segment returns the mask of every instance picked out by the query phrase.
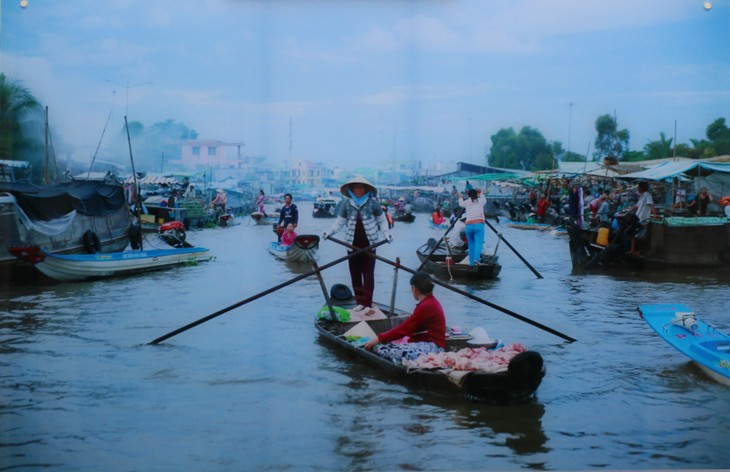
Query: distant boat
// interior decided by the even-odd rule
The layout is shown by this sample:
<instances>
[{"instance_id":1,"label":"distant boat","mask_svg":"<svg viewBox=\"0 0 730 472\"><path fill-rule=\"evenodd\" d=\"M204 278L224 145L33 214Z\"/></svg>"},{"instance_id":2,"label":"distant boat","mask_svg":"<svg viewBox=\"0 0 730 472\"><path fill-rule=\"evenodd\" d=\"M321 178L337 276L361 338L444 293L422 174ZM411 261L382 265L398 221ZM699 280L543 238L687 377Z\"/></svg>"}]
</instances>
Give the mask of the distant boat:
<instances>
[{"instance_id":1,"label":"distant boat","mask_svg":"<svg viewBox=\"0 0 730 472\"><path fill-rule=\"evenodd\" d=\"M0 268L11 269L21 264L7 249L8 246L39 246L50 254L112 253L122 251L129 245L133 219L121 185L107 183L100 181L79 180L60 184L47 185L13 182L0 182Z\"/></svg>"},{"instance_id":2,"label":"distant boat","mask_svg":"<svg viewBox=\"0 0 730 472\"><path fill-rule=\"evenodd\" d=\"M9 250L17 257L33 264L35 268L50 278L60 281L76 281L129 275L161 269L179 265L208 261L211 257L207 248L197 247L189 247L128 251L104 254L59 255L50 253L36 246L27 247L13 247Z\"/></svg>"},{"instance_id":3,"label":"distant boat","mask_svg":"<svg viewBox=\"0 0 730 472\"><path fill-rule=\"evenodd\" d=\"M335 218L335 210L339 201L333 198L325 197L320 197L315 200L313 207L313 211L312 216L315 218Z\"/></svg>"},{"instance_id":4,"label":"distant boat","mask_svg":"<svg viewBox=\"0 0 730 472\"><path fill-rule=\"evenodd\" d=\"M281 245L279 242L272 242L268 251L279 259L295 262L310 262L316 259L316 255L319 245L320 238L316 235L310 234L302 234L296 236L294 243L288 246Z\"/></svg>"},{"instance_id":5,"label":"distant boat","mask_svg":"<svg viewBox=\"0 0 730 472\"><path fill-rule=\"evenodd\" d=\"M683 304L672 304L666 303L642 305L638 307L640 315L644 320L662 339L695 362L705 373L717 382L730 386L730 337L708 324L697 318L695 313Z\"/></svg>"},{"instance_id":6,"label":"distant boat","mask_svg":"<svg viewBox=\"0 0 730 472\"><path fill-rule=\"evenodd\" d=\"M261 225L276 225L279 220L279 212L268 212L265 214L257 211L251 213L250 217L256 224Z\"/></svg>"}]
</instances>

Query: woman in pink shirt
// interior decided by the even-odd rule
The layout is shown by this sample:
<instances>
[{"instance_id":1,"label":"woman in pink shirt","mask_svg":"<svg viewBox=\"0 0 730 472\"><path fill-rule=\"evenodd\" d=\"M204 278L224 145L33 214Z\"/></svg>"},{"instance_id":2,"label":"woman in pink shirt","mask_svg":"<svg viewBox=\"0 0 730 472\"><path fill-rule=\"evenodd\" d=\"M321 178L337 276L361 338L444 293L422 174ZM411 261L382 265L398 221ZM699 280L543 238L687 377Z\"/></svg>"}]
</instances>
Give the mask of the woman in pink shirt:
<instances>
[{"instance_id":1,"label":"woman in pink shirt","mask_svg":"<svg viewBox=\"0 0 730 472\"><path fill-rule=\"evenodd\" d=\"M294 226L291 222L287 226L286 231L282 234L280 244L282 246L289 246L293 244L297 234L294 230Z\"/></svg>"}]
</instances>

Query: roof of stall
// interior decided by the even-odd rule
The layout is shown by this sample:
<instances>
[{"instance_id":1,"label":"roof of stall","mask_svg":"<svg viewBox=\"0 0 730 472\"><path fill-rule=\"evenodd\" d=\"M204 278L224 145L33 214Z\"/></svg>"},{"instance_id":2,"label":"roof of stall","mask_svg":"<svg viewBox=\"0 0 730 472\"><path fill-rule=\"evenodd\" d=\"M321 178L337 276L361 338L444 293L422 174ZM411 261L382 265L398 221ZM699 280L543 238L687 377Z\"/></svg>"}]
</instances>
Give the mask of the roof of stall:
<instances>
[{"instance_id":1,"label":"roof of stall","mask_svg":"<svg viewBox=\"0 0 730 472\"><path fill-rule=\"evenodd\" d=\"M697 161L681 161L677 162L665 162L648 169L623 175L621 178L656 180L663 180L670 179L681 174L686 174L692 177L703 177L715 172L726 173L730 173L730 163L716 163Z\"/></svg>"}]
</instances>

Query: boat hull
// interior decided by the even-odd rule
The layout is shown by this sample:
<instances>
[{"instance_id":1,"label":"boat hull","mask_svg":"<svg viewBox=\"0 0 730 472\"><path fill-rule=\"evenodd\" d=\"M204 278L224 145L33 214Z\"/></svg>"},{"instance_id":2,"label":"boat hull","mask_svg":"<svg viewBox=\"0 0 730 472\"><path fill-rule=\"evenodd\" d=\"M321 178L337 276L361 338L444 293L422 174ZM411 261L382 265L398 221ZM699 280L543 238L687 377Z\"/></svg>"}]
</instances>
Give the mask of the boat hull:
<instances>
[{"instance_id":1,"label":"boat hull","mask_svg":"<svg viewBox=\"0 0 730 472\"><path fill-rule=\"evenodd\" d=\"M409 370L404 366L398 365L346 340L343 334L358 322L343 323L326 319L315 321L315 326L321 338L340 352L356 360L375 367L383 374L415 389L479 402L500 404L525 403L533 397L545 374L545 368L541 355L534 351L522 352L512 359L506 372L472 372L462 378L460 382L455 382L444 369L427 369ZM367 322L376 333L383 332L401 323L408 315L400 313L385 319L373 320ZM457 350L466 343L462 340L447 340L447 350ZM337 305L349 308L355 304L354 299L349 302ZM380 304L376 305L386 314L387 308Z\"/></svg>"},{"instance_id":2,"label":"boat hull","mask_svg":"<svg viewBox=\"0 0 730 472\"><path fill-rule=\"evenodd\" d=\"M648 223L646 239L640 241L640 255L627 254L631 238L630 234L620 229L610 233L608 246L597 245L598 228L584 228L573 225L568 227L568 231L571 260L574 270L589 270L625 266L633 269L692 268L730 268L730 219L718 217L688 218L675 217L653 220Z\"/></svg>"},{"instance_id":3,"label":"boat hull","mask_svg":"<svg viewBox=\"0 0 730 472\"><path fill-rule=\"evenodd\" d=\"M278 224L279 218L279 213L266 213L266 215L260 212L254 212L250 214L250 218L258 225L274 225Z\"/></svg>"},{"instance_id":4,"label":"boat hull","mask_svg":"<svg viewBox=\"0 0 730 472\"><path fill-rule=\"evenodd\" d=\"M269 248L269 252L279 259L294 262L310 262L316 260L320 237L316 235L307 234L297 235L293 244L289 246L283 246L278 242L272 242Z\"/></svg>"},{"instance_id":5,"label":"boat hull","mask_svg":"<svg viewBox=\"0 0 730 472\"><path fill-rule=\"evenodd\" d=\"M208 248L195 247L170 249L130 251L102 254L60 255L50 253L37 248L14 248L17 257L22 257L34 264L35 268L48 277L60 281L75 281L123 276L162 269L178 265L196 263L211 259Z\"/></svg>"},{"instance_id":6,"label":"boat hull","mask_svg":"<svg viewBox=\"0 0 730 472\"><path fill-rule=\"evenodd\" d=\"M672 321L677 319L677 313L694 315L686 305L680 304L653 304L638 306L640 315L649 326L665 341L693 361L709 376L722 384L730 386L730 337L704 322L693 316L684 325Z\"/></svg>"},{"instance_id":7,"label":"boat hull","mask_svg":"<svg viewBox=\"0 0 730 472\"><path fill-rule=\"evenodd\" d=\"M481 254L480 264L471 266L463 262L448 264L445 259L441 261L434 260L431 258L426 259L427 254L417 251L417 255L423 266L422 270L433 274L443 279L482 280L487 280L496 278L499 274L502 267L498 262L498 256Z\"/></svg>"}]
</instances>

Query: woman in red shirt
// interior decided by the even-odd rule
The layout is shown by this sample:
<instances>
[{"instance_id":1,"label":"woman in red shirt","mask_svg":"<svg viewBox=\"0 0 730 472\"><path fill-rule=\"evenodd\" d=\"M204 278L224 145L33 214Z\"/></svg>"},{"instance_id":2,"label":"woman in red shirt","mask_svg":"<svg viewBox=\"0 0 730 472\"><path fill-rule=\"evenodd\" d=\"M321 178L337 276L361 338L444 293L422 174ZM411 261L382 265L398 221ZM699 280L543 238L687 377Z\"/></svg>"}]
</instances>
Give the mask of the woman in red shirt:
<instances>
[{"instance_id":1,"label":"woman in red shirt","mask_svg":"<svg viewBox=\"0 0 730 472\"><path fill-rule=\"evenodd\" d=\"M441 305L432 293L434 285L429 275L421 271L413 275L410 282L413 296L418 302L412 315L401 324L392 329L380 334L376 338L369 341L363 346L367 349L371 349L377 354L399 364L405 359L413 360L422 354L441 352L446 348L445 340L446 326L444 311ZM390 342L402 338L408 336L407 342L395 343Z\"/></svg>"}]
</instances>

